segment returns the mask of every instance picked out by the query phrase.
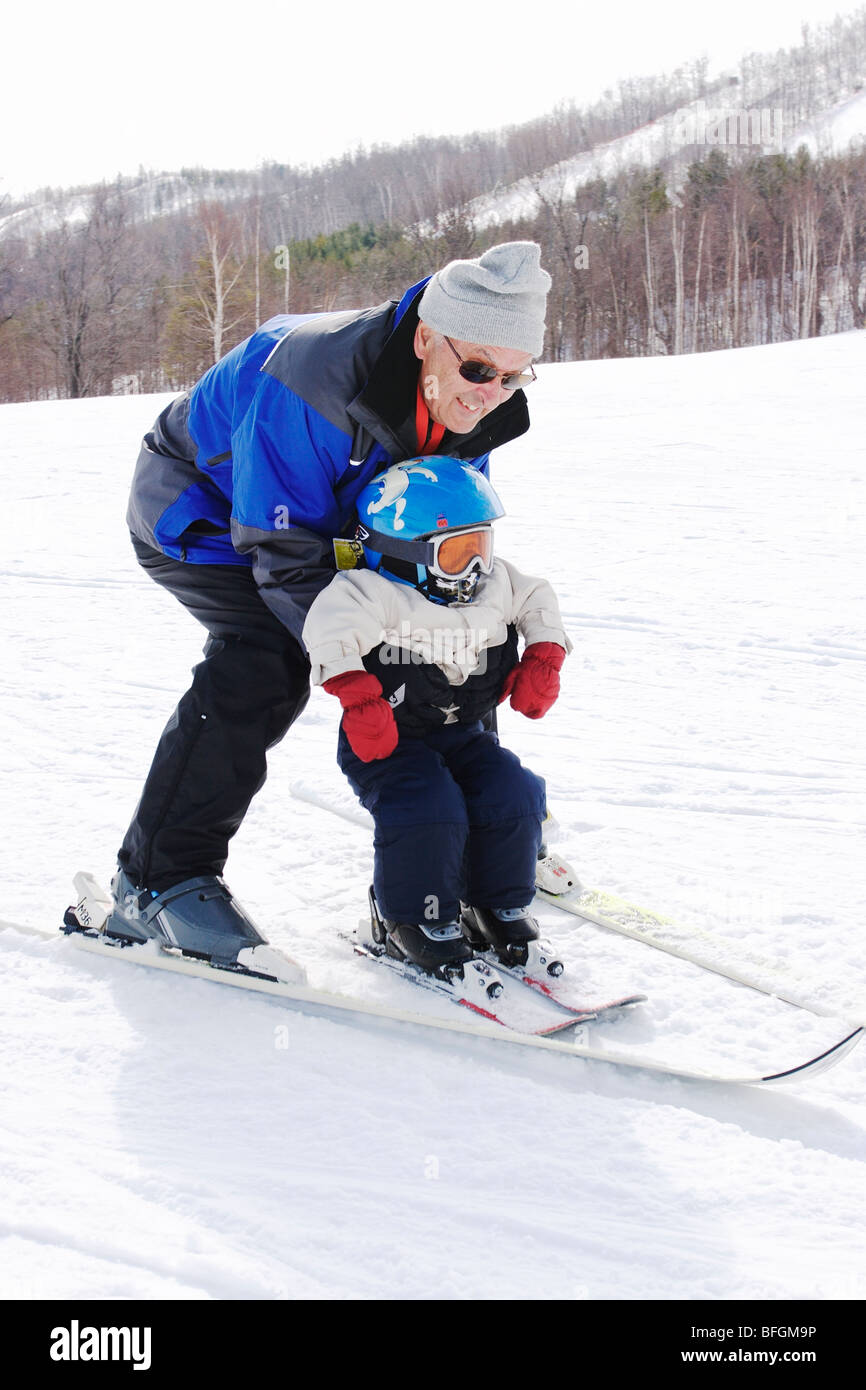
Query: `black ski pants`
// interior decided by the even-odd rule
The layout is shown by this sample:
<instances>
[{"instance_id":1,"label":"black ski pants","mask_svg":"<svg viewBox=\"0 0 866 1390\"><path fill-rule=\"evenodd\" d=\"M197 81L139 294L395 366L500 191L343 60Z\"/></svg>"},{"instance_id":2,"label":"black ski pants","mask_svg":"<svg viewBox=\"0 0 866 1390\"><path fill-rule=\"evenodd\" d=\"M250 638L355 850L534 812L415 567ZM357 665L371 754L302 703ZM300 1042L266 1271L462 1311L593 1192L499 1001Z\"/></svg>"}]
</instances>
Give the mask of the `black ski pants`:
<instances>
[{"instance_id":1,"label":"black ski pants","mask_svg":"<svg viewBox=\"0 0 866 1390\"><path fill-rule=\"evenodd\" d=\"M303 710L309 697L309 662L301 646L263 602L249 569L240 566L191 564L173 560L133 536L133 545L140 565L209 631L202 662L193 669L193 682L164 729L131 824L119 852L119 861L136 885L161 891L190 877L223 873L230 842L266 775L266 751L279 741Z\"/></svg>"}]
</instances>

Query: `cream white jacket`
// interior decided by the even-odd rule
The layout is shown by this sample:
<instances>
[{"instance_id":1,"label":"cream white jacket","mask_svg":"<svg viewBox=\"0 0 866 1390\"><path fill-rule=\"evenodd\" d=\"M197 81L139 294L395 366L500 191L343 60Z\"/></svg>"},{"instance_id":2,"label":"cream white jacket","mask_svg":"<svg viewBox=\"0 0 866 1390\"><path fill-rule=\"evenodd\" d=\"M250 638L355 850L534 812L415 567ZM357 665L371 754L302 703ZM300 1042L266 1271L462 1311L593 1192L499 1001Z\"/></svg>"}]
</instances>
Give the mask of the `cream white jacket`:
<instances>
[{"instance_id":1,"label":"cream white jacket","mask_svg":"<svg viewBox=\"0 0 866 1390\"><path fill-rule=\"evenodd\" d=\"M573 648L563 626L556 595L547 580L524 575L508 562L497 558L489 575L481 575L471 604L445 606L432 602L412 588L366 569L341 571L315 598L304 622L303 637L311 662L314 685L346 672L364 669L364 656L383 645L412 652L416 661L438 665L452 685L462 685L481 663L484 649L504 644L512 623L528 645L544 641L558 643L568 654Z\"/></svg>"}]
</instances>

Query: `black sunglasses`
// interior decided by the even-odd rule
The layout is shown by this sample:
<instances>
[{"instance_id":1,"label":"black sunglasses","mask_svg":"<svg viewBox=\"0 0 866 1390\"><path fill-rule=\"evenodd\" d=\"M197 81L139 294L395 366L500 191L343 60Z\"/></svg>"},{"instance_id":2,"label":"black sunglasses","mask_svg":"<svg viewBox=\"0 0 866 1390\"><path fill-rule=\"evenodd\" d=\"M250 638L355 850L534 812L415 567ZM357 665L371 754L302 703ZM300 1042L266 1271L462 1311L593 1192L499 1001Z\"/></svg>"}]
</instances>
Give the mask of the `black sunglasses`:
<instances>
[{"instance_id":1,"label":"black sunglasses","mask_svg":"<svg viewBox=\"0 0 866 1390\"><path fill-rule=\"evenodd\" d=\"M488 384L500 377L503 389L509 391L529 387L537 378L531 363L528 371L516 372L502 372L490 365L479 361L462 359L448 336L443 334L444 339L460 363L459 374L472 384Z\"/></svg>"}]
</instances>

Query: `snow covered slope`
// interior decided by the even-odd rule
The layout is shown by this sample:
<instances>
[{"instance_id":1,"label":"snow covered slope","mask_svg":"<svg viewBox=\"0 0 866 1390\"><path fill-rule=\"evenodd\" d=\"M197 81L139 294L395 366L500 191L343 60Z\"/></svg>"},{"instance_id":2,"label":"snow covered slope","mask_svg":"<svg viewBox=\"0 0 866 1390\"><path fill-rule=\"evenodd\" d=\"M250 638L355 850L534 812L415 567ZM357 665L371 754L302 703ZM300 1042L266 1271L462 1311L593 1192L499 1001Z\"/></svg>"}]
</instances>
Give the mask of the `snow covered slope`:
<instances>
[{"instance_id":1,"label":"snow covered slope","mask_svg":"<svg viewBox=\"0 0 866 1390\"><path fill-rule=\"evenodd\" d=\"M866 1163L866 1048L809 1084L769 1093L691 1085L472 1042L334 1022L201 983L100 962L53 940L0 930L3 1297L318 1298L861 1299L866 1293L863 1228ZM695 357L581 363L541 368L532 399L533 430L495 458L495 480L509 513L496 527L500 552L555 582L574 644L558 706L538 724L504 711L501 736L546 778L567 850L584 879L717 930L778 964L847 1015L866 1009L862 843L866 767L862 542L866 333ZM4 498L2 918L36 926L58 923L79 866L106 878L160 730L198 657L204 632L135 568L124 531L125 497L138 442L163 401L142 397L0 407ZM271 776L234 845L227 878L272 938L305 959L313 984L420 1008L427 998L351 955L334 931L361 916L371 860L366 834L288 796L293 779L335 786L335 703L316 691L301 723L271 756ZM585 988L644 988L648 1005L591 1035L601 1045L752 1067L797 1053L833 1026L543 908L543 927Z\"/></svg>"},{"instance_id":2,"label":"snow covered slope","mask_svg":"<svg viewBox=\"0 0 866 1390\"><path fill-rule=\"evenodd\" d=\"M858 92L792 129L786 128L783 110L756 103L745 108L733 98L727 103L696 100L633 131L561 161L541 171L535 179L526 178L469 201L468 210L479 229L535 216L543 198L555 205L572 203L580 187L600 178L610 181L631 167L665 166L671 187L681 188L688 164L705 157L709 149L720 145L727 155L736 154L738 139L753 154L768 154L783 148L790 155L804 144L815 157L844 154L861 146L866 138L866 93ZM752 146L761 133L762 143Z\"/></svg>"},{"instance_id":3,"label":"snow covered slope","mask_svg":"<svg viewBox=\"0 0 866 1390\"><path fill-rule=\"evenodd\" d=\"M866 92L861 91L798 127L786 141L786 148L791 151L796 150L801 144L806 146L815 157L844 154L853 149L861 148L866 137Z\"/></svg>"}]
</instances>

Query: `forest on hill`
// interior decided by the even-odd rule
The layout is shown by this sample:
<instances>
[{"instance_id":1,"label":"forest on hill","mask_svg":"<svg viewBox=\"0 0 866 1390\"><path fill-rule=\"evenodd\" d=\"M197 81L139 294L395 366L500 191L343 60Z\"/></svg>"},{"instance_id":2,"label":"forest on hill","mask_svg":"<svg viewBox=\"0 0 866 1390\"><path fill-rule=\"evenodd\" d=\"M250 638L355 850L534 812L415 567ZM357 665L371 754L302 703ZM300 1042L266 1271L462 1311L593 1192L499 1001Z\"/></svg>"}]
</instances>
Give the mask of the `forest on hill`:
<instances>
[{"instance_id":1,"label":"forest on hill","mask_svg":"<svg viewBox=\"0 0 866 1390\"><path fill-rule=\"evenodd\" d=\"M46 191L0 208L0 401L183 389L256 324L279 312L317 312L382 302L454 257L477 255L500 240L536 239L553 279L544 359L549 361L705 351L843 331L863 324L866 280L866 150L826 151L767 140L764 115L779 113L787 132L863 92L866 69L866 10L809 32L794 49L744 56L737 72L709 81L705 59L661 77L631 79L587 108L572 103L518 127L351 152L314 170L273 163L255 171L180 170L81 189ZM691 135L649 162L641 158L643 134L678 116ZM576 179L573 160L589 151L616 148L623 149L616 168ZM696 109L712 117L697 128Z\"/></svg>"}]
</instances>

